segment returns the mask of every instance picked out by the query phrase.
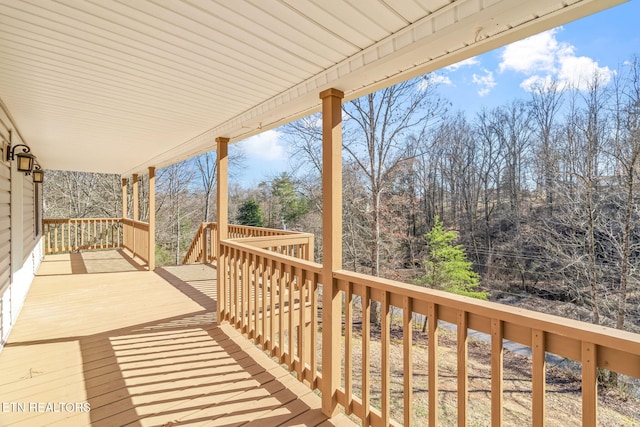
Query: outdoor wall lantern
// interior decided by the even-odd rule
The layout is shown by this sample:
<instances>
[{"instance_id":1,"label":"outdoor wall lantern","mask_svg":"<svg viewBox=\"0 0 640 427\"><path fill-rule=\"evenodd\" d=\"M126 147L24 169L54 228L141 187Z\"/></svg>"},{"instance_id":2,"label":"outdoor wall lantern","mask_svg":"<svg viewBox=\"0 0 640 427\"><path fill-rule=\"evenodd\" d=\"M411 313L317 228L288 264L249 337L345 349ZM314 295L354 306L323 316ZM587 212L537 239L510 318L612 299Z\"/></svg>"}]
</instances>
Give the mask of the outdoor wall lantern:
<instances>
[{"instance_id":1,"label":"outdoor wall lantern","mask_svg":"<svg viewBox=\"0 0 640 427\"><path fill-rule=\"evenodd\" d=\"M11 149L7 151L7 161L14 160L17 156L17 167L18 171L28 174L33 170L35 158L37 157L30 153L30 149L27 145L19 144L9 148ZM24 147L21 153L15 153L16 147Z\"/></svg>"},{"instance_id":2,"label":"outdoor wall lantern","mask_svg":"<svg viewBox=\"0 0 640 427\"><path fill-rule=\"evenodd\" d=\"M37 163L34 163L34 168L32 172L33 182L36 183L43 183L44 176L44 172L41 168Z\"/></svg>"}]
</instances>

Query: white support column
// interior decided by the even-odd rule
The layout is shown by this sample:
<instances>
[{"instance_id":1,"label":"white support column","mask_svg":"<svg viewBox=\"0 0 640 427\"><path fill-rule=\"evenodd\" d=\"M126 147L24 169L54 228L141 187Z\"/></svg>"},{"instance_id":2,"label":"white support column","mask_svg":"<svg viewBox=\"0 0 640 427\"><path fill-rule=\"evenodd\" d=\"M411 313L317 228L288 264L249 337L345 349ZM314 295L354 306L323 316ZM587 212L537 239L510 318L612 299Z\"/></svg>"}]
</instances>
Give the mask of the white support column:
<instances>
[{"instance_id":1,"label":"white support column","mask_svg":"<svg viewBox=\"0 0 640 427\"><path fill-rule=\"evenodd\" d=\"M340 363L341 315L339 294L336 283L333 279L333 272L342 268L342 106L343 92L335 89L329 89L319 93L322 100L323 139L323 164L322 173L323 205L322 234L323 238L322 281L323 288L322 303L323 340L322 347L322 412L327 416L334 416L337 412L338 407L336 391L340 385Z\"/></svg>"},{"instance_id":2,"label":"white support column","mask_svg":"<svg viewBox=\"0 0 640 427\"><path fill-rule=\"evenodd\" d=\"M217 276L217 323L223 322L224 309L226 306L225 299L227 295L227 278L225 264L225 257L222 251L221 241L228 239L228 147L229 139L220 137L216 138L217 148L217 203L216 207L217 211L217 240L218 244L217 251L217 262L216 266Z\"/></svg>"}]
</instances>

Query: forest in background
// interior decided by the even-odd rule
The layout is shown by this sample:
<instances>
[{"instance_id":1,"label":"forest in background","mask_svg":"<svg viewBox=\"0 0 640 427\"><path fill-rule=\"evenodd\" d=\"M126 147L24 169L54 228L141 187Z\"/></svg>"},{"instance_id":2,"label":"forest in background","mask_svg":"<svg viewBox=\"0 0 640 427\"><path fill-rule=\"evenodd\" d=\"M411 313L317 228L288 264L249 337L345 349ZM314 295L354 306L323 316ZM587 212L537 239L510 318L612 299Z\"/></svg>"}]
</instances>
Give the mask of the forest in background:
<instances>
[{"instance_id":1,"label":"forest in background","mask_svg":"<svg viewBox=\"0 0 640 427\"><path fill-rule=\"evenodd\" d=\"M516 304L530 294L541 300L578 307L575 311L562 310L564 316L637 332L640 328L640 61L635 58L626 62L606 86L597 73L581 88L563 87L551 79L534 88L529 99L517 99L472 116L457 109L439 95L437 85L429 74L343 104L343 223L344 265L347 269L410 283L423 274L427 253L425 236L439 216L446 229L457 231L458 238L490 298ZM321 118L316 114L280 128L291 150L291 171L265 179L253 189L230 185L230 221L237 222L250 203L265 227L302 230L316 234L316 256L321 260ZM159 170L156 183L157 265L179 264L201 221L215 221L215 151ZM120 176L47 170L44 193L45 217L121 217ZM247 163L239 146L230 146L231 173L241 174ZM145 175L140 185L141 219L148 218Z\"/></svg>"}]
</instances>

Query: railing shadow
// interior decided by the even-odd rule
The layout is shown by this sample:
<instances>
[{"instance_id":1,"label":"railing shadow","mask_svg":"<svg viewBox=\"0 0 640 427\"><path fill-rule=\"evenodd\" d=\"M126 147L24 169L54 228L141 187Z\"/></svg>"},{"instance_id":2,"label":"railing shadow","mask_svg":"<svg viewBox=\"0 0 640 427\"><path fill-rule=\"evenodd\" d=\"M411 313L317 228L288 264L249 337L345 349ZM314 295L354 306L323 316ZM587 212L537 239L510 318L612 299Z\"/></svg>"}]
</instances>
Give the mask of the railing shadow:
<instances>
[{"instance_id":1,"label":"railing shadow","mask_svg":"<svg viewBox=\"0 0 640 427\"><path fill-rule=\"evenodd\" d=\"M92 426L198 425L216 420L215 425L235 425L260 419L261 425L279 425L296 424L298 417L314 420L314 425L326 420L317 408L312 408L302 396L313 393L285 371L228 325L219 328L215 319L215 300L207 289L199 288L197 279L195 285L164 269L157 269L156 273L177 290L203 307L199 310L89 335L9 343L6 347L32 347L29 351L37 352L53 343L78 343L81 359L81 369L86 398L90 405L89 419ZM62 387L50 392L52 397L62 392ZM144 310L143 295L137 308ZM127 314L114 312L114 317ZM131 298L139 298L132 292ZM59 357L51 353L48 357Z\"/></svg>"},{"instance_id":2,"label":"railing shadow","mask_svg":"<svg viewBox=\"0 0 640 427\"><path fill-rule=\"evenodd\" d=\"M39 276L54 276L90 274L119 273L137 271L147 271L146 264L142 264L132 257L125 250L120 249L116 250L107 250L80 252L74 252L66 254L54 254L46 255L36 275Z\"/></svg>"},{"instance_id":3,"label":"railing shadow","mask_svg":"<svg viewBox=\"0 0 640 427\"><path fill-rule=\"evenodd\" d=\"M88 272L81 253L70 253L71 274L87 274Z\"/></svg>"},{"instance_id":4,"label":"railing shadow","mask_svg":"<svg viewBox=\"0 0 640 427\"><path fill-rule=\"evenodd\" d=\"M139 425L144 418L144 424L169 425L186 423L192 425L218 420L220 425L234 425L240 421L249 421L264 415L267 425L281 425L303 413L325 419L318 410L314 410L299 400L299 395L292 391L290 382L303 386L286 373L278 377L273 374L276 364L231 329L218 328L215 319L216 302L211 293L212 287L201 288L198 280L184 280L166 269L160 268L155 273L186 296L201 305L204 310L181 316L110 332L108 336L113 357L118 360L119 376L109 380L109 392L105 394L103 375L88 381L87 394L93 407L99 405L97 410L91 414L92 425L124 424ZM119 397L123 393L115 392L110 387L132 383L136 383L138 392L129 393L128 398L104 404L110 396ZM112 410L121 410L123 402L127 409L111 415ZM267 415L278 408L280 413Z\"/></svg>"},{"instance_id":5,"label":"railing shadow","mask_svg":"<svg viewBox=\"0 0 640 427\"><path fill-rule=\"evenodd\" d=\"M132 257L128 255L126 251L122 249L117 249L117 252L121 255L123 259L129 263L132 267L139 271L148 271L148 264L142 264L138 262Z\"/></svg>"},{"instance_id":6,"label":"railing shadow","mask_svg":"<svg viewBox=\"0 0 640 427\"><path fill-rule=\"evenodd\" d=\"M215 298L215 268L205 265L201 266L211 271L211 280L199 279L197 284L192 281L186 281L171 273L168 268L156 268L154 272L185 295L200 305L205 309L213 311L215 313L217 309L217 302ZM198 286L203 284L204 282L204 286Z\"/></svg>"}]
</instances>

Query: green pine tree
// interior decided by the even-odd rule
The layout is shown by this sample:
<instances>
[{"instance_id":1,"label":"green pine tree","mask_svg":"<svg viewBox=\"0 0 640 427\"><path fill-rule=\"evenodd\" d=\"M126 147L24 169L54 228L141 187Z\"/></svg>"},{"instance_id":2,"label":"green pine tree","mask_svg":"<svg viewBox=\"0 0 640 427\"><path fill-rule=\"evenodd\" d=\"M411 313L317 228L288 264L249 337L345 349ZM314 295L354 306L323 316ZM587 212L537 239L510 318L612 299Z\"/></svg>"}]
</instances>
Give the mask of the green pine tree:
<instances>
[{"instance_id":1,"label":"green pine tree","mask_svg":"<svg viewBox=\"0 0 640 427\"><path fill-rule=\"evenodd\" d=\"M424 274L415 279L416 284L457 294L486 300L488 295L484 292L478 292L474 290L479 285L479 275L472 270L472 263L467 260L463 245L453 245L458 233L454 231L445 231L441 220L437 215L434 219L434 227L426 234L428 254L423 263L425 270ZM425 316L422 332L426 330L427 320Z\"/></svg>"},{"instance_id":2,"label":"green pine tree","mask_svg":"<svg viewBox=\"0 0 640 427\"><path fill-rule=\"evenodd\" d=\"M264 227L264 220L262 212L260 206L256 201L252 199L247 199L239 208L237 217L237 221L239 225L253 226L258 227Z\"/></svg>"},{"instance_id":3,"label":"green pine tree","mask_svg":"<svg viewBox=\"0 0 640 427\"><path fill-rule=\"evenodd\" d=\"M259 187L262 191L266 207L265 214L267 227L276 228L280 228L295 227L297 222L309 211L309 201L297 191L295 179L285 171L283 173L269 181L264 181L259 184Z\"/></svg>"},{"instance_id":4,"label":"green pine tree","mask_svg":"<svg viewBox=\"0 0 640 427\"><path fill-rule=\"evenodd\" d=\"M298 194L291 176L285 172L272 181L272 194L280 206L278 213L281 219L287 223L296 223L301 217L307 213L309 209L307 200Z\"/></svg>"},{"instance_id":5,"label":"green pine tree","mask_svg":"<svg viewBox=\"0 0 640 427\"><path fill-rule=\"evenodd\" d=\"M467 260L466 254L462 245L453 245L458 233L454 231L445 231L441 220L437 215L434 219L434 227L426 234L428 254L423 263L426 273L415 279L415 283L421 285L479 299L486 299L488 295L484 292L478 292L474 290L479 285L479 275L473 271L471 262Z\"/></svg>"}]
</instances>

